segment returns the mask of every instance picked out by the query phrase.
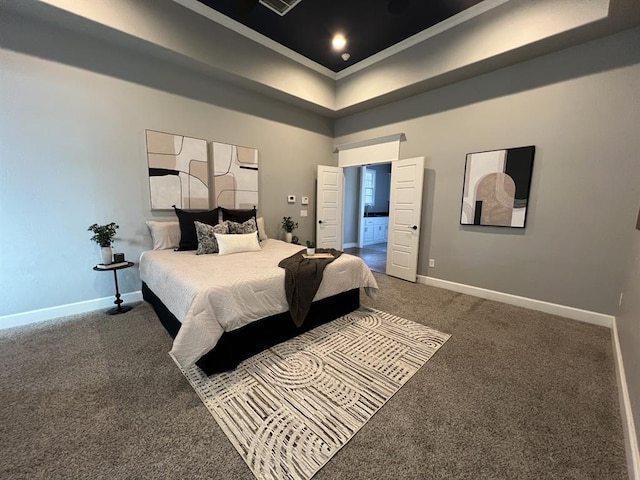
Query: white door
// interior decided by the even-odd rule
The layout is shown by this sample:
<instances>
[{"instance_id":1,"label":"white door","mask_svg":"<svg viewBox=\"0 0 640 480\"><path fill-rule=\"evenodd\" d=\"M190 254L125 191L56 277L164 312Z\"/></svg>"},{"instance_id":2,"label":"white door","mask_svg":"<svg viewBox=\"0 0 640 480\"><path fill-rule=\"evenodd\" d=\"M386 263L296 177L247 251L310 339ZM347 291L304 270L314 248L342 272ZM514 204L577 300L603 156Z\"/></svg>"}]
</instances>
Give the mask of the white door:
<instances>
[{"instance_id":1,"label":"white door","mask_svg":"<svg viewBox=\"0 0 640 480\"><path fill-rule=\"evenodd\" d=\"M334 248L338 250L342 250L342 223L344 176L342 167L318 166L317 172L316 229L316 243L318 248Z\"/></svg>"},{"instance_id":2,"label":"white door","mask_svg":"<svg viewBox=\"0 0 640 480\"><path fill-rule=\"evenodd\" d=\"M410 159L392 161L390 202L386 274L413 282L417 279L417 268L424 173L424 156Z\"/></svg>"}]
</instances>

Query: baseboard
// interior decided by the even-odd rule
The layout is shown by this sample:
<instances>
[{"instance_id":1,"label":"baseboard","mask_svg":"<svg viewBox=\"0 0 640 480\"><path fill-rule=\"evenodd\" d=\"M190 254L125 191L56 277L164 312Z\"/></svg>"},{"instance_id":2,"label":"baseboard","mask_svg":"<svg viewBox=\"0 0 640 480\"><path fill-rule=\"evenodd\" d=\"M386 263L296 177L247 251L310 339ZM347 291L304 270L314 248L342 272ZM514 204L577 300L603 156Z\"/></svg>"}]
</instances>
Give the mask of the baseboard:
<instances>
[{"instance_id":1,"label":"baseboard","mask_svg":"<svg viewBox=\"0 0 640 480\"><path fill-rule=\"evenodd\" d=\"M420 275L418 275L418 282L427 285L451 290L470 295L526 308L552 314L601 326L612 328L614 318L613 316L542 301L472 286Z\"/></svg>"},{"instance_id":2,"label":"baseboard","mask_svg":"<svg viewBox=\"0 0 640 480\"><path fill-rule=\"evenodd\" d=\"M349 243L344 243L343 245L343 249L349 248L353 248L358 247L358 243L356 242L351 242Z\"/></svg>"},{"instance_id":3,"label":"baseboard","mask_svg":"<svg viewBox=\"0 0 640 480\"><path fill-rule=\"evenodd\" d=\"M9 315L0 316L0 329L3 329L21 326L71 315L79 314L112 307L114 306L114 296L101 298L68 304ZM142 295L141 290L120 295L125 304L142 300Z\"/></svg>"},{"instance_id":4,"label":"baseboard","mask_svg":"<svg viewBox=\"0 0 640 480\"><path fill-rule=\"evenodd\" d=\"M623 360L620 347L616 321L614 317L612 329L612 339L619 399L625 443L629 476L630 480L640 480L640 456L638 442L638 438L636 434L634 421L626 379Z\"/></svg>"}]
</instances>

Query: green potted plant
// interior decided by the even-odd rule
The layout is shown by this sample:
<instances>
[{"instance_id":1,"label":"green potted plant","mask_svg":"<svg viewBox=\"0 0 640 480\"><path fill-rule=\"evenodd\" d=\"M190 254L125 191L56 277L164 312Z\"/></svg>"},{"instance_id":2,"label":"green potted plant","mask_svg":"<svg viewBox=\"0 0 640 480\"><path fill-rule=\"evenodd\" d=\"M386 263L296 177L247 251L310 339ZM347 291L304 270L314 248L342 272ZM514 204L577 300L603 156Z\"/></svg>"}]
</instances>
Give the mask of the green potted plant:
<instances>
[{"instance_id":1,"label":"green potted plant","mask_svg":"<svg viewBox=\"0 0 640 480\"><path fill-rule=\"evenodd\" d=\"M309 240L307 242L306 240L307 251L307 255L314 255L315 253L315 244L313 241Z\"/></svg>"},{"instance_id":2,"label":"green potted plant","mask_svg":"<svg viewBox=\"0 0 640 480\"><path fill-rule=\"evenodd\" d=\"M284 217L283 216L282 227L285 232L285 240L289 243L291 243L292 239L292 232L298 227L298 223L292 220L293 219L290 216Z\"/></svg>"},{"instance_id":3,"label":"green potted plant","mask_svg":"<svg viewBox=\"0 0 640 480\"><path fill-rule=\"evenodd\" d=\"M93 224L87 229L95 234L91 238L91 240L97 243L101 248L102 263L105 265L111 264L113 260L112 244L116 235L116 231L119 227L116 223L112 222L111 223L104 225Z\"/></svg>"}]
</instances>

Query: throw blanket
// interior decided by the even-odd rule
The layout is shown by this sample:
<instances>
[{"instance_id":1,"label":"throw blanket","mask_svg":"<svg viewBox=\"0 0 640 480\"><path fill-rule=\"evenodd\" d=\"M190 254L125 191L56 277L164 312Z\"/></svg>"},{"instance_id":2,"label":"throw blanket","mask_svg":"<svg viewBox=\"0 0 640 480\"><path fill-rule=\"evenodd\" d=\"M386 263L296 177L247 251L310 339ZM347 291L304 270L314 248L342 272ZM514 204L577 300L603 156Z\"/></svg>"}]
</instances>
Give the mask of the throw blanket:
<instances>
[{"instance_id":1,"label":"throw blanket","mask_svg":"<svg viewBox=\"0 0 640 480\"><path fill-rule=\"evenodd\" d=\"M291 256L286 258L279 262L278 266L285 269L285 293L290 309L290 313L296 326L301 327L309 311L311 304L322 281L324 269L330 263L340 256L343 252L333 249L316 249L316 253L331 253L333 258L303 258L307 250L302 250Z\"/></svg>"}]
</instances>

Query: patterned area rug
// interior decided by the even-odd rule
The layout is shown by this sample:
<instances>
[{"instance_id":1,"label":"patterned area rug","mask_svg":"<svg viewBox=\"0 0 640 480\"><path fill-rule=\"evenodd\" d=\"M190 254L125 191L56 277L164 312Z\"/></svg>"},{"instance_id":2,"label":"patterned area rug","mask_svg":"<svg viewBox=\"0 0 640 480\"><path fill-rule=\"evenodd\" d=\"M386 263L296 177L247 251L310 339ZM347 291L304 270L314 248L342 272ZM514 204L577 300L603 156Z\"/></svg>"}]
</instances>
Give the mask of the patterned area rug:
<instances>
[{"instance_id":1,"label":"patterned area rug","mask_svg":"<svg viewBox=\"0 0 640 480\"><path fill-rule=\"evenodd\" d=\"M258 479L309 479L330 460L399 389L428 361L450 336L411 321L376 310L363 308L263 352L243 362L236 370L208 377L196 366L182 371L229 439Z\"/></svg>"}]
</instances>

